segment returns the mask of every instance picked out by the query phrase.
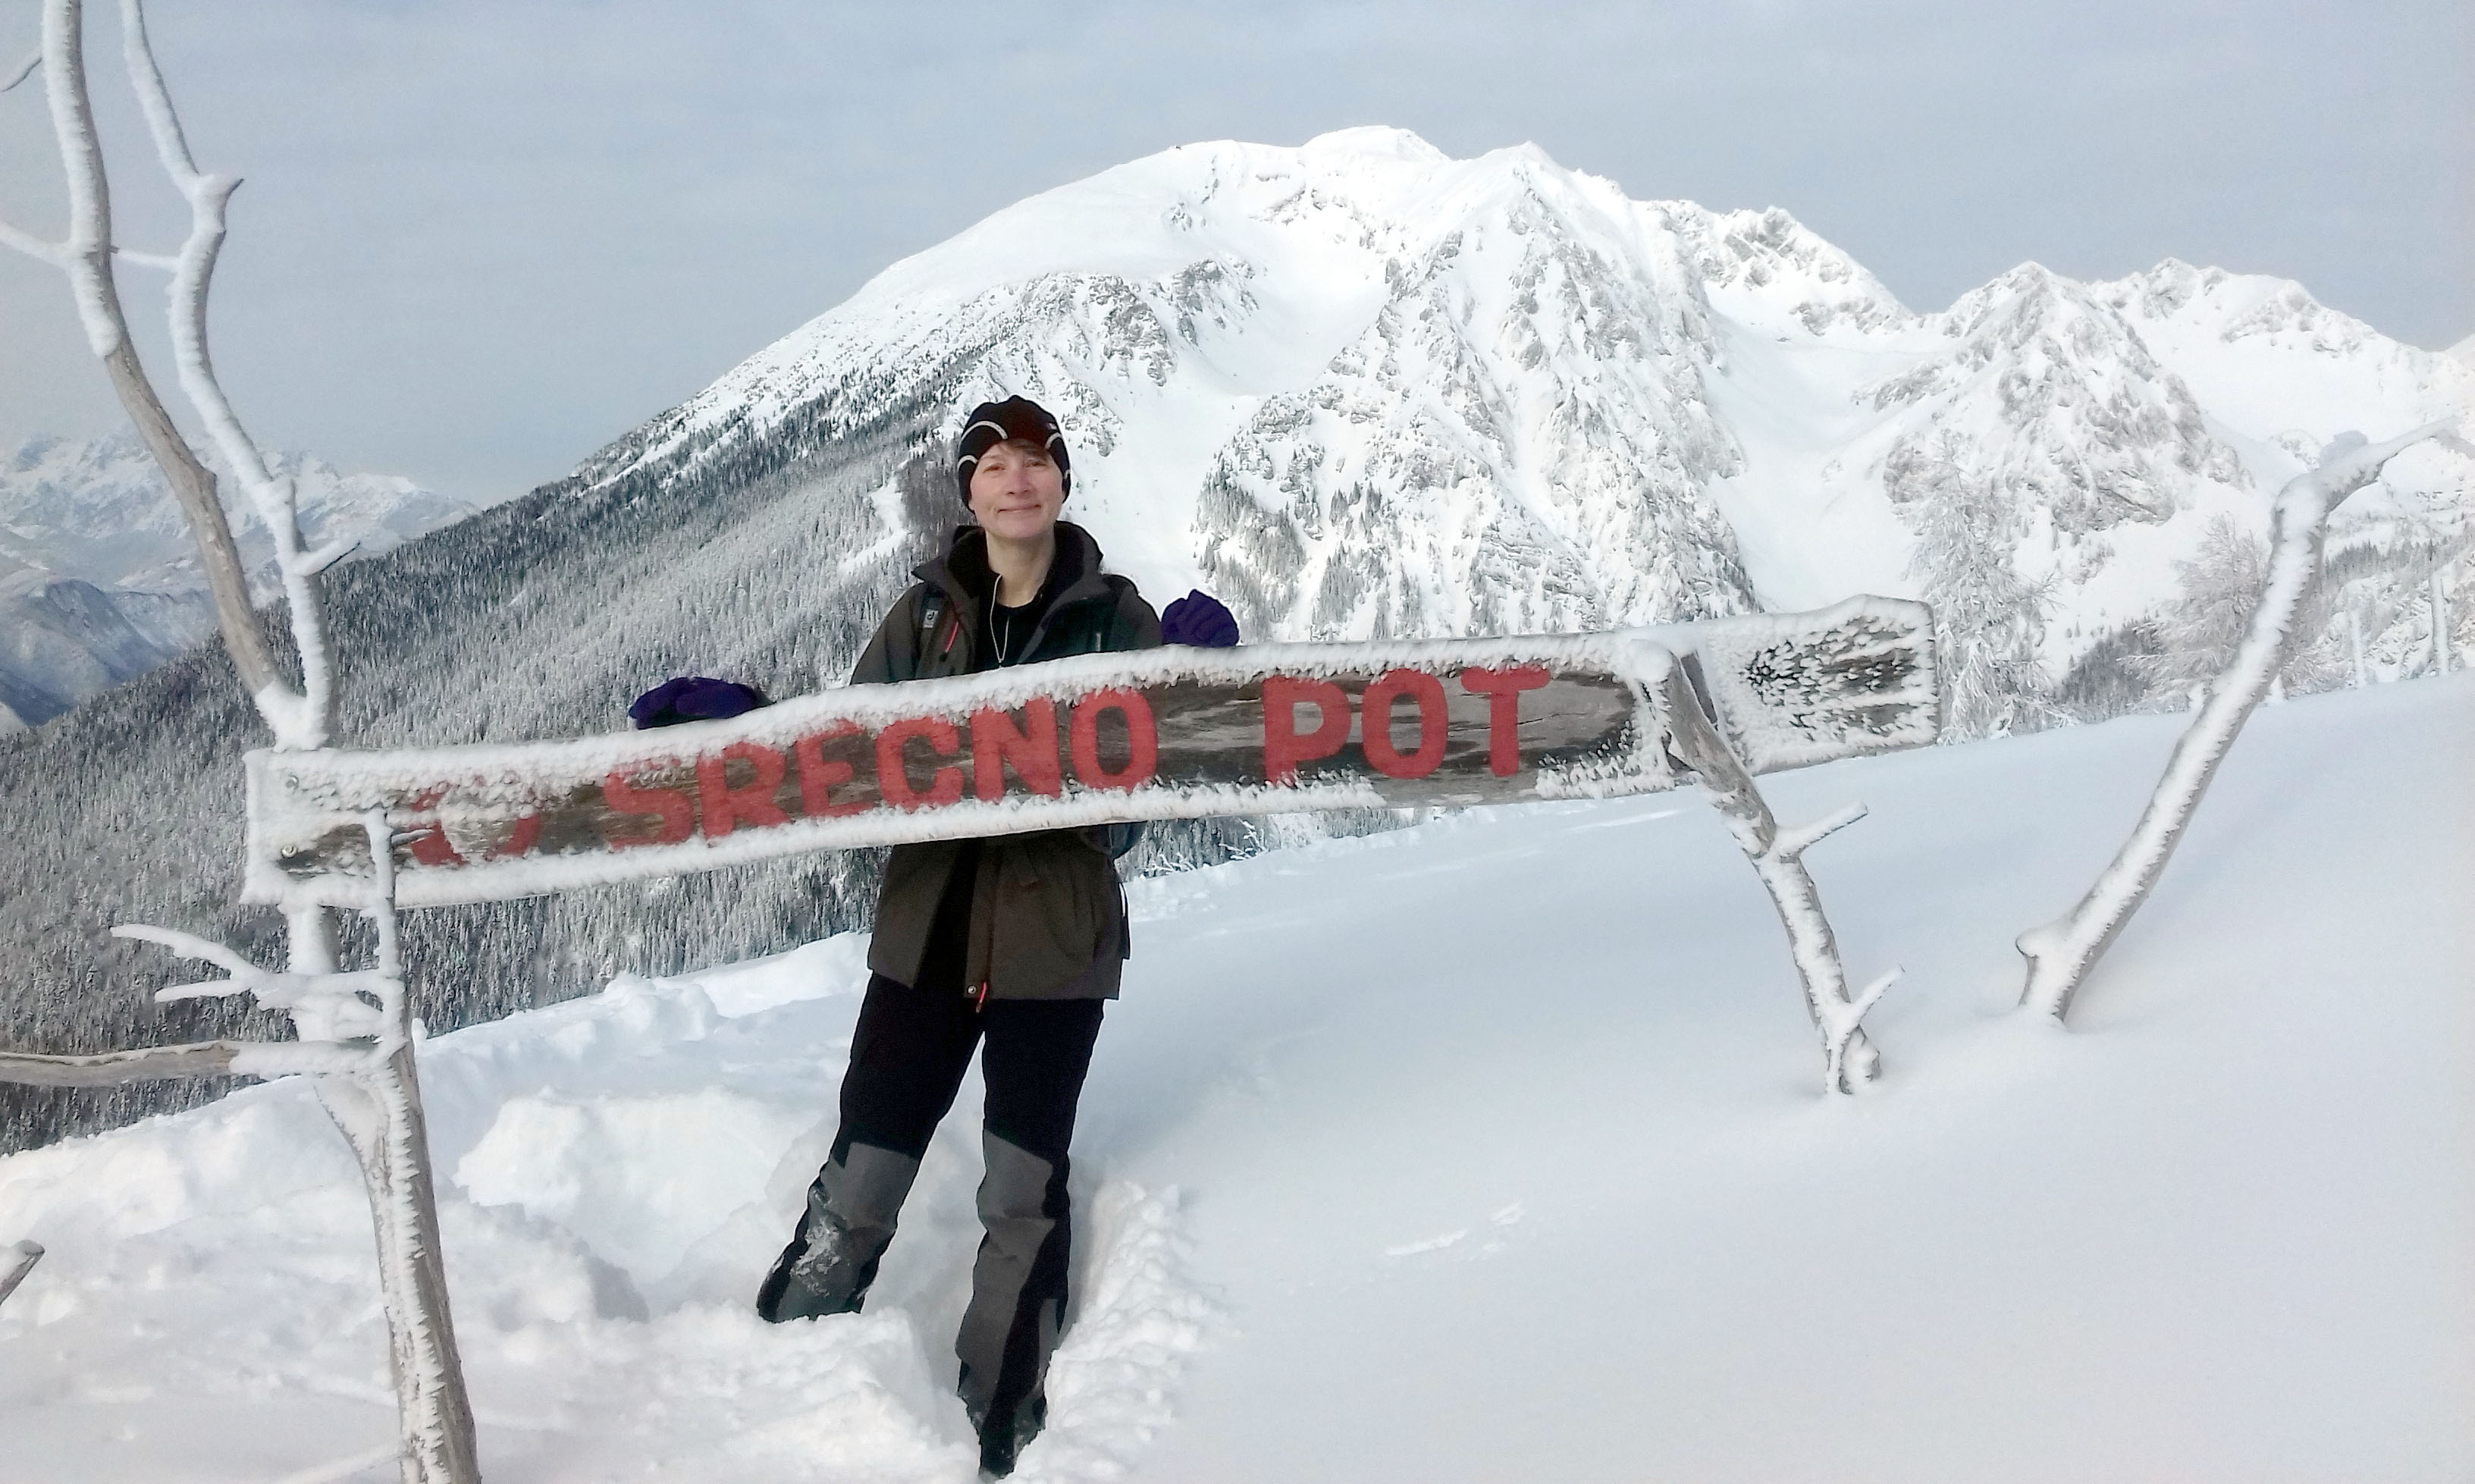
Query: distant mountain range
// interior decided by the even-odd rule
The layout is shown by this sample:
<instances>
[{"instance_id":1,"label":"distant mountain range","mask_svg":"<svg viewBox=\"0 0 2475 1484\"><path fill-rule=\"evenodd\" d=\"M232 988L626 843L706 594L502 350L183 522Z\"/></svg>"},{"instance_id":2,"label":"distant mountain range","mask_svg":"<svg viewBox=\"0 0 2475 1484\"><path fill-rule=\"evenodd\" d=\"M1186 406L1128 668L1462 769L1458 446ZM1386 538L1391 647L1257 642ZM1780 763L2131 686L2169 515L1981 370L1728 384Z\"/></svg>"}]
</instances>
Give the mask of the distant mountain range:
<instances>
[{"instance_id":1,"label":"distant mountain range","mask_svg":"<svg viewBox=\"0 0 2475 1484\"><path fill-rule=\"evenodd\" d=\"M1158 604L1201 585L1229 601L1253 640L1575 630L1821 605L1856 590L1924 598L1937 606L1953 737L2183 704L2241 631L2272 492L2344 430L2379 436L2475 408L2475 367L2386 338L2285 282L2169 263L2116 283L2082 284L2029 264L1926 314L1785 214L1632 200L1526 147L1458 162L1397 130L1352 130L1290 149L1220 142L1174 149L1027 200L909 260L545 487L334 573L343 740L365 746L565 736L622 728L630 697L671 674L728 675L784 696L837 682L918 560L961 518L948 450L964 408L984 397L1025 392L1061 413L1073 448L1073 515ZM229 1032L245 1015L215 1001L147 1010L142 995L175 971L103 938L110 922L144 920L250 943L281 931L264 911L236 907L241 751L264 740L217 646L206 646L0 743L0 1044L68 1050ZM596 986L621 968L659 973L780 948L867 922L877 864L857 852L523 902L424 910L406 938L418 1012L441 1029ZM2427 444L2344 506L2292 690L2350 682L2392 679L2430 668L2433 577L2466 584L2469 458ZM167 1106L196 1093L167 1084L104 1098L0 1088L0 1149ZM1133 864L1153 870L1251 848L1256 825L1158 829ZM78 578L103 592L179 558L159 548ZM2461 647L2475 633L2475 600L2449 603Z\"/></svg>"},{"instance_id":2,"label":"distant mountain range","mask_svg":"<svg viewBox=\"0 0 2475 1484\"><path fill-rule=\"evenodd\" d=\"M215 623L189 532L161 473L134 434L123 433L89 441L38 437L0 458L0 730L49 720L86 696L150 670L214 632ZM357 560L470 515L478 507L393 476L343 473L314 455L278 455L276 472L297 480L304 525L314 545L334 537L355 543ZM271 546L253 510L228 491L227 507L260 602L273 594Z\"/></svg>"}]
</instances>

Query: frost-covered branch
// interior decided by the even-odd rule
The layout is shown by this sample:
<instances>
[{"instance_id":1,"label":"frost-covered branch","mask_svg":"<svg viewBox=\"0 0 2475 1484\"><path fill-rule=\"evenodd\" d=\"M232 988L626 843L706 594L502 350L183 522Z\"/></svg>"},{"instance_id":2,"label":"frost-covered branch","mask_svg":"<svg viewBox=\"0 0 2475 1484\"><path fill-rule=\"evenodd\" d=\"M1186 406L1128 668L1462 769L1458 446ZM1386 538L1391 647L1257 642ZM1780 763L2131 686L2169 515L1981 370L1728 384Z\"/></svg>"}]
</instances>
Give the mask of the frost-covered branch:
<instances>
[{"instance_id":1,"label":"frost-covered branch","mask_svg":"<svg viewBox=\"0 0 2475 1484\"><path fill-rule=\"evenodd\" d=\"M273 1078L290 1076L366 1072L382 1058L371 1042L255 1042L218 1041L86 1054L52 1054L0 1051L0 1082L55 1087L96 1087L141 1081L229 1076Z\"/></svg>"},{"instance_id":2,"label":"frost-covered branch","mask_svg":"<svg viewBox=\"0 0 2475 1484\"><path fill-rule=\"evenodd\" d=\"M48 264L65 267L67 260L66 244L48 241L0 220L0 244Z\"/></svg>"},{"instance_id":3,"label":"frost-covered branch","mask_svg":"<svg viewBox=\"0 0 2475 1484\"><path fill-rule=\"evenodd\" d=\"M388 994L401 992L380 970L316 973L279 972L260 969L227 947L183 932L142 925L124 925L111 928L113 936L159 944L183 957L208 961L227 971L229 978L189 982L159 990L156 997L160 1002L249 993L267 1006L290 1011L296 1022L313 1024L320 1038L333 1039L381 1036L381 1009L358 998L366 993L383 1003Z\"/></svg>"},{"instance_id":4,"label":"frost-covered branch","mask_svg":"<svg viewBox=\"0 0 2475 1484\"><path fill-rule=\"evenodd\" d=\"M1679 758L1697 775L1773 900L1787 933L1808 1010L1824 1044L1826 1090L1850 1094L1880 1078L1880 1057L1862 1028L1863 1020L1901 972L1895 968L1851 997L1831 927L1801 857L1815 843L1865 816L1865 806L1856 804L1808 827L1782 832L1751 776L1705 715L1701 700L1680 665L1668 671L1663 696Z\"/></svg>"},{"instance_id":5,"label":"frost-covered branch","mask_svg":"<svg viewBox=\"0 0 2475 1484\"><path fill-rule=\"evenodd\" d=\"M22 1240L0 1251L0 1303L4 1303L24 1279L46 1250L40 1245L30 1240Z\"/></svg>"},{"instance_id":6,"label":"frost-covered branch","mask_svg":"<svg viewBox=\"0 0 2475 1484\"><path fill-rule=\"evenodd\" d=\"M44 57L39 44L19 65L8 74L6 82L0 82L0 93L11 91L20 85L39 67Z\"/></svg>"},{"instance_id":7,"label":"frost-covered branch","mask_svg":"<svg viewBox=\"0 0 2475 1484\"><path fill-rule=\"evenodd\" d=\"M240 484L273 541L304 681L300 694L286 687L258 695L258 704L284 750L324 747L333 716L331 662L318 576L327 564L303 553L293 481L273 475L257 443L246 433L214 374L208 337L208 302L212 276L226 234L226 209L239 178L198 170L148 37L141 0L121 0L124 61L162 167L190 209L190 231L175 258L166 309L181 386L227 467Z\"/></svg>"},{"instance_id":8,"label":"frost-covered branch","mask_svg":"<svg viewBox=\"0 0 2475 1484\"><path fill-rule=\"evenodd\" d=\"M369 1195L402 1426L401 1449L405 1484L478 1484L473 1423L451 1318L394 893L396 835L380 811L361 818L372 863L370 890L359 906L375 927L376 952L370 968L336 970L325 912L314 910L296 925L292 970L263 970L228 946L177 930L135 925L114 928L114 935L157 944L224 970L228 977L174 986L158 994L163 1001L245 992L289 1012L302 1041L278 1043L213 1042L81 1055L0 1052L0 1080L54 1086L91 1086L177 1076L312 1075L312 1086L355 1154Z\"/></svg>"},{"instance_id":9,"label":"frost-covered branch","mask_svg":"<svg viewBox=\"0 0 2475 1484\"><path fill-rule=\"evenodd\" d=\"M1813 845L1836 831L1864 818L1869 811L1862 803L1849 805L1836 813L1812 825L1778 834L1772 848L1774 853L1787 859L1799 859Z\"/></svg>"},{"instance_id":10,"label":"frost-covered branch","mask_svg":"<svg viewBox=\"0 0 2475 1484\"><path fill-rule=\"evenodd\" d=\"M37 1086L102 1086L135 1081L229 1075L233 1058L249 1045L241 1042L220 1041L149 1048L79 1055L57 1055L0 1051L0 1081Z\"/></svg>"},{"instance_id":11,"label":"frost-covered branch","mask_svg":"<svg viewBox=\"0 0 2475 1484\"><path fill-rule=\"evenodd\" d=\"M2276 497L2271 513L2271 547L2265 584L2243 638L2223 674L2209 686L2128 839L2071 913L2022 933L2017 943L2028 965L2021 1003L2061 1021L2066 1017L2087 975L2153 888L2227 751L2284 666L2295 640L2296 620L2317 578L2328 517L2344 499L2368 482L2400 452L2455 425L2439 421L2376 445L2352 433L2330 444L2318 467L2290 481Z\"/></svg>"},{"instance_id":12,"label":"frost-covered branch","mask_svg":"<svg viewBox=\"0 0 2475 1484\"><path fill-rule=\"evenodd\" d=\"M248 598L246 577L210 473L203 466L170 419L135 353L114 281L110 188L84 65L81 0L44 0L39 56L53 130L61 157L69 210L66 235L59 242L43 241L14 227L0 227L0 243L59 267L67 278L90 350L103 362L117 397L170 484L199 546L202 565L226 645L242 680L282 742L303 705L282 680Z\"/></svg>"}]
</instances>

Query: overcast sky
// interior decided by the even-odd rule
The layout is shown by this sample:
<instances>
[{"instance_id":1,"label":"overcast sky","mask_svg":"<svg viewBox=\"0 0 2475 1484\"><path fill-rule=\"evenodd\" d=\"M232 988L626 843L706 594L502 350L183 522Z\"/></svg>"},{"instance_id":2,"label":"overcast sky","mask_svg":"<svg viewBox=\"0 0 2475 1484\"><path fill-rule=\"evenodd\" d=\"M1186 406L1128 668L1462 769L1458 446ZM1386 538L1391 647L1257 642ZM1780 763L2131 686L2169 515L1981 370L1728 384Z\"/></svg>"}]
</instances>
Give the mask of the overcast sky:
<instances>
[{"instance_id":1,"label":"overcast sky","mask_svg":"<svg viewBox=\"0 0 2475 1484\"><path fill-rule=\"evenodd\" d=\"M499 497L544 481L845 296L875 272L1025 195L1175 144L1223 136L1291 145L1336 126L1399 124L1460 158L1526 140L1640 197L1786 209L1926 309L2031 258L2074 278L2116 277L2168 258L2289 277L2392 336L2438 349L2475 331L2475 5L2463 0L2274 3L1777 0L1668 3L964 4L687 3L682 0L154 0L154 34L203 165L245 175L215 299L215 343L227 388L262 439L473 496ZM35 433L89 434L120 424L55 271L0 250L0 453ZM37 80L0 99L0 217L57 235L61 196ZM159 248L176 238L172 201L146 155L118 156L123 242ZM115 7L89 0L90 61L116 144L140 144L118 75ZM0 67L33 48L34 0L0 0ZM154 320L158 279L129 269L123 291Z\"/></svg>"}]
</instances>

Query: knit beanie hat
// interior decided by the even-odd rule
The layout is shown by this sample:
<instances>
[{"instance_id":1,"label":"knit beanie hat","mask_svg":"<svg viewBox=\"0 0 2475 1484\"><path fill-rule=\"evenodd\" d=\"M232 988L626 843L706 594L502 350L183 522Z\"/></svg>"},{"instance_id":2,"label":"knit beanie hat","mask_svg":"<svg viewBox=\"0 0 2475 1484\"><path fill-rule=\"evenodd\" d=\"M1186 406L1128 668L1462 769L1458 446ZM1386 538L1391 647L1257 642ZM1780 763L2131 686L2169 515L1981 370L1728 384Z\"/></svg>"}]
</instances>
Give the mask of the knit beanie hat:
<instances>
[{"instance_id":1,"label":"knit beanie hat","mask_svg":"<svg viewBox=\"0 0 2475 1484\"><path fill-rule=\"evenodd\" d=\"M971 478L979 458L999 442L1017 441L1045 448L1059 470L1062 492L1070 494L1071 476L1067 449L1056 419L1032 400L1016 395L1001 402L985 402L972 408L957 443L957 477L960 495L968 507Z\"/></svg>"}]
</instances>

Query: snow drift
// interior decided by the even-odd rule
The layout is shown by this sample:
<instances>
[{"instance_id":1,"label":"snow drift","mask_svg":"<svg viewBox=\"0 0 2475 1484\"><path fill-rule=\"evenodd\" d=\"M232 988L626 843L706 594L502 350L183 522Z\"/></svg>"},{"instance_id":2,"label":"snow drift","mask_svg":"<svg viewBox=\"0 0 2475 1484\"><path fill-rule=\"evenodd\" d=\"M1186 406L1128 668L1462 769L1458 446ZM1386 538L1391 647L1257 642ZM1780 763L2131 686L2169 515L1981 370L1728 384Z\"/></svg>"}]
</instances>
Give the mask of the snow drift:
<instances>
[{"instance_id":1,"label":"snow drift","mask_svg":"<svg viewBox=\"0 0 2475 1484\"><path fill-rule=\"evenodd\" d=\"M2475 1296L2475 1003L2466 997L2475 679L2272 705L2253 721L2170 873L2084 999L2075 1034L2014 1013L2016 930L2064 903L2115 846L2180 723L2165 716L1826 765L1765 785L1791 819L1864 796L1872 818L1814 853L1855 973L1899 956L1911 973L1874 1017L1898 1076L1868 1098L1818 1099L1805 1023L1767 904L1706 806L1680 796L1492 810L1137 883L1137 952L1087 1091L1074 1173L1088 1221L1049 1432L1026 1453L1022 1478L1885 1480L2449 1481L2475 1468L2475 1348L2462 1321ZM824 1147L864 966L857 936L778 957L606 992L429 1042L424 1055L453 1282L492 1479L967 1480L972 1458L945 1352L977 1233L970 1114L943 1129L866 1314L772 1329L747 1304ZM0 1160L0 1240L37 1239L50 1251L0 1312L0 1430L27 1478L377 1481L393 1429L366 1221L350 1158L301 1088L275 1085L196 1111Z\"/></svg>"}]
</instances>

